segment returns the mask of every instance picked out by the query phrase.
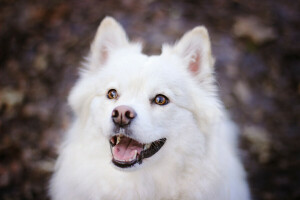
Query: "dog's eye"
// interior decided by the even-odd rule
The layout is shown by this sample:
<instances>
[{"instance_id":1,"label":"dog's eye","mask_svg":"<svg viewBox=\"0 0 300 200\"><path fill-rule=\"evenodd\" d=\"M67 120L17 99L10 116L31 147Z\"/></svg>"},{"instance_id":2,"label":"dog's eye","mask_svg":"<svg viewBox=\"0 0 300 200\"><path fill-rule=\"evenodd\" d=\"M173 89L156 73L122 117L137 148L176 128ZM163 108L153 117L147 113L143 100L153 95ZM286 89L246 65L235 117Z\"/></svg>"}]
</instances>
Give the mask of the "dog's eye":
<instances>
[{"instance_id":1,"label":"dog's eye","mask_svg":"<svg viewBox=\"0 0 300 200\"><path fill-rule=\"evenodd\" d=\"M169 103L169 99L165 96L160 94L158 96L157 94L155 98L154 99L154 103L155 103L159 105L165 105Z\"/></svg>"},{"instance_id":2,"label":"dog's eye","mask_svg":"<svg viewBox=\"0 0 300 200\"><path fill-rule=\"evenodd\" d=\"M110 89L107 94L107 98L112 99L117 99L118 95L117 91L114 89Z\"/></svg>"}]
</instances>

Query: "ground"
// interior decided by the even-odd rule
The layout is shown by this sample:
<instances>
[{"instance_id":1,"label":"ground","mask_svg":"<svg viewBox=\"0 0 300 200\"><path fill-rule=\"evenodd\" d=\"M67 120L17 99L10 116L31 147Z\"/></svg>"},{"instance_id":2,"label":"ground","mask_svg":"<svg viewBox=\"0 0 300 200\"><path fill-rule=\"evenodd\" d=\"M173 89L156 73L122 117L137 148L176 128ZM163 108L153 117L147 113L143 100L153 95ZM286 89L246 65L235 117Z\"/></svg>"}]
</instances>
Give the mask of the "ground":
<instances>
[{"instance_id":1,"label":"ground","mask_svg":"<svg viewBox=\"0 0 300 200\"><path fill-rule=\"evenodd\" d=\"M56 157L56 147L70 123L71 112L66 103L67 94L77 78L77 71L83 56L87 54L90 43L101 20L108 15L115 17L129 33L130 38L144 42L146 54L160 53L160 44L164 42L172 43L188 30L197 25L205 25L210 32L216 61L216 73L221 96L233 119L238 123L241 134L241 156L247 170L252 193L255 200L287 200L300 199L300 150L299 145L300 81L300 5L299 1L289 0L267 0L263 1L235 0L208 0L198 1L194 0L164 1L155 0L139 1L132 0L116 1L77 0L61 1L57 0L47 1L32 1L2 0L0 4L0 182L0 199L6 200L19 199L29 200L34 199L47 200L47 186L49 177L53 169L53 164Z\"/></svg>"}]
</instances>

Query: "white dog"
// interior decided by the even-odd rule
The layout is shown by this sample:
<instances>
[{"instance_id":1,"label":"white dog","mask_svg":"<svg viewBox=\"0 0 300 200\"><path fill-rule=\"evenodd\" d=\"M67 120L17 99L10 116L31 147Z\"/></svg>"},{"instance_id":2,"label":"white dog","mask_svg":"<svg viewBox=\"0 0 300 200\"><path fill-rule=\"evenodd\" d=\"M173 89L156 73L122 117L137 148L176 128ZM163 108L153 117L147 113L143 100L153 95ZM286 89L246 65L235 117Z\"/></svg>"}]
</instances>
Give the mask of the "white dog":
<instances>
[{"instance_id":1,"label":"white dog","mask_svg":"<svg viewBox=\"0 0 300 200\"><path fill-rule=\"evenodd\" d=\"M187 200L191 199L206 200L249 200L250 196L244 170L238 158L236 144L237 139L235 127L226 115L224 108L218 97L215 83L210 41L207 30L201 26L189 31L174 46L164 45L160 56L148 56L141 53L141 45L129 41L123 28L111 17L106 17L100 25L91 47L91 51L79 80L72 90L68 100L75 113L76 118L61 147L60 153L50 187L50 194L53 200L155 200L162 199L167 200L176 199Z\"/></svg>"}]
</instances>

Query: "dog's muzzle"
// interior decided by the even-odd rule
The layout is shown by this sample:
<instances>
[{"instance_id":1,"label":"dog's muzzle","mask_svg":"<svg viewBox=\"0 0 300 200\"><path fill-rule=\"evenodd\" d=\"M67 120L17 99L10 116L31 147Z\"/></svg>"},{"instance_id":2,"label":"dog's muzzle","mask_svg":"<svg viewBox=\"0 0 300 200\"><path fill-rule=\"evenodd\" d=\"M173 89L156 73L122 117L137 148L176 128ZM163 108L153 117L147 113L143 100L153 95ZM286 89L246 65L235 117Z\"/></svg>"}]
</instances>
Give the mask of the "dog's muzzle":
<instances>
[{"instance_id":1,"label":"dog's muzzle","mask_svg":"<svg viewBox=\"0 0 300 200\"><path fill-rule=\"evenodd\" d=\"M112 119L115 126L114 130L116 134L110 138L110 142L112 155L112 163L118 167L123 168L128 168L133 166L138 163L138 164L142 164L143 159L149 158L159 151L166 141L166 137L146 144L142 143L130 137L131 133L130 129L128 128L130 124L137 116L136 112L132 108L128 106L123 105L115 108L112 112Z\"/></svg>"}]
</instances>

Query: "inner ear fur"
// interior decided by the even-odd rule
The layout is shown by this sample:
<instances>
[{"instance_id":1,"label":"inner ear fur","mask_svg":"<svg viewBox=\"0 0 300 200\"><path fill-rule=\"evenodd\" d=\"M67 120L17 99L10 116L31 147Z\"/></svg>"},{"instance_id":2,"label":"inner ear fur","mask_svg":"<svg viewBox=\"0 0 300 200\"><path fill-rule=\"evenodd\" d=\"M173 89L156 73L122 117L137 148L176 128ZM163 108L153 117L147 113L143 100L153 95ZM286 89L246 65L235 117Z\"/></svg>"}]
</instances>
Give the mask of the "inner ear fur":
<instances>
[{"instance_id":1,"label":"inner ear fur","mask_svg":"<svg viewBox=\"0 0 300 200\"><path fill-rule=\"evenodd\" d=\"M201 74L205 74L211 72L213 68L213 62L214 64L213 58L211 54L211 47L210 40L208 32L206 28L202 26L198 26L190 31L183 35L181 39L175 44L174 49L177 54L183 58L188 69L193 75L197 76L201 76Z\"/></svg>"},{"instance_id":2,"label":"inner ear fur","mask_svg":"<svg viewBox=\"0 0 300 200\"><path fill-rule=\"evenodd\" d=\"M128 45L129 43L128 38L126 34L124 29L122 27L114 18L110 17L105 17L102 21L99 26L95 37L92 43L90 52L91 56L90 60L91 58L92 63L90 67L90 70L94 70L96 68L103 66L107 61L110 55L111 51Z\"/></svg>"}]
</instances>

